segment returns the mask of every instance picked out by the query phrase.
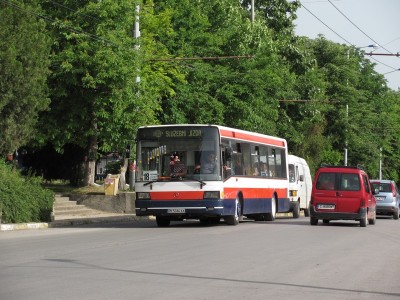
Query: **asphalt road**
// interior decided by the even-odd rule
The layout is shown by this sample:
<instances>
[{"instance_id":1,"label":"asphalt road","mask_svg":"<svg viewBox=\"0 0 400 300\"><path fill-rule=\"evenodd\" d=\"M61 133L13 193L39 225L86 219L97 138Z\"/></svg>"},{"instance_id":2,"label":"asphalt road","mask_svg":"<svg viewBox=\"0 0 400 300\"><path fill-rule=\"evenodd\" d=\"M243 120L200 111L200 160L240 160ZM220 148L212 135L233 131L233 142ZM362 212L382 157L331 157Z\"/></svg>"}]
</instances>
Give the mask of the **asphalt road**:
<instances>
[{"instance_id":1,"label":"asphalt road","mask_svg":"<svg viewBox=\"0 0 400 300\"><path fill-rule=\"evenodd\" d=\"M282 218L272 222L261 222L245 221L236 226L222 224L214 226L202 226L197 222L172 223L169 228L157 228L154 222L139 222L83 225L79 227L0 232L0 299L10 300L17 299L185 299L354 299L400 299L400 221L378 217L376 225L361 228L358 223L349 221L333 222L329 225L309 226L309 218L301 217L300 219Z\"/></svg>"}]
</instances>

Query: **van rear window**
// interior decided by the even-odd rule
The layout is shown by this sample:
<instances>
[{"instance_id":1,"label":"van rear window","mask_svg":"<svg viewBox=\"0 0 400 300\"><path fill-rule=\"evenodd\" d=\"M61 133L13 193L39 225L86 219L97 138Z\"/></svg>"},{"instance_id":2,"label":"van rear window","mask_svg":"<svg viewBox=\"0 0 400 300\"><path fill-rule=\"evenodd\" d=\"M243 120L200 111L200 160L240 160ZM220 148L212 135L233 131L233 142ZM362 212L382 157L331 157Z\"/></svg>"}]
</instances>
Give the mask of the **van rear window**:
<instances>
[{"instance_id":1,"label":"van rear window","mask_svg":"<svg viewBox=\"0 0 400 300\"><path fill-rule=\"evenodd\" d=\"M331 190L354 191L359 191L361 187L360 179L358 174L343 173L327 173L321 172L317 180L316 187L319 190Z\"/></svg>"},{"instance_id":2,"label":"van rear window","mask_svg":"<svg viewBox=\"0 0 400 300\"><path fill-rule=\"evenodd\" d=\"M319 190L334 190L335 188L336 174L338 173L322 173L324 172L320 173L318 179L317 178L316 188Z\"/></svg>"},{"instance_id":3,"label":"van rear window","mask_svg":"<svg viewBox=\"0 0 400 300\"><path fill-rule=\"evenodd\" d=\"M350 174L344 173L342 174L341 175L340 186L339 190L352 191L359 191L360 189L360 179L358 175L359 174Z\"/></svg>"}]
</instances>

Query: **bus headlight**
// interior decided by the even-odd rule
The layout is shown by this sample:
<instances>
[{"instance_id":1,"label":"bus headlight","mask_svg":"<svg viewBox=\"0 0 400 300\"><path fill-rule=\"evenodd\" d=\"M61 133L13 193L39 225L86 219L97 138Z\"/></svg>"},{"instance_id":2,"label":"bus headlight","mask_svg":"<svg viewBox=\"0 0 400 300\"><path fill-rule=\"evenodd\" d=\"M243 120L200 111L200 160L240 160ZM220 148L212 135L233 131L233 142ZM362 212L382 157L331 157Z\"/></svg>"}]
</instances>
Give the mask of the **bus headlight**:
<instances>
[{"instance_id":1,"label":"bus headlight","mask_svg":"<svg viewBox=\"0 0 400 300\"><path fill-rule=\"evenodd\" d=\"M218 191L205 191L204 194L203 198L206 199L220 199L220 192Z\"/></svg>"},{"instance_id":2,"label":"bus headlight","mask_svg":"<svg viewBox=\"0 0 400 300\"><path fill-rule=\"evenodd\" d=\"M290 190L290 196L292 197L296 197L297 195L297 190Z\"/></svg>"},{"instance_id":3,"label":"bus headlight","mask_svg":"<svg viewBox=\"0 0 400 300\"><path fill-rule=\"evenodd\" d=\"M150 200L150 193L148 192L137 192L136 195L136 199L141 200Z\"/></svg>"}]
</instances>

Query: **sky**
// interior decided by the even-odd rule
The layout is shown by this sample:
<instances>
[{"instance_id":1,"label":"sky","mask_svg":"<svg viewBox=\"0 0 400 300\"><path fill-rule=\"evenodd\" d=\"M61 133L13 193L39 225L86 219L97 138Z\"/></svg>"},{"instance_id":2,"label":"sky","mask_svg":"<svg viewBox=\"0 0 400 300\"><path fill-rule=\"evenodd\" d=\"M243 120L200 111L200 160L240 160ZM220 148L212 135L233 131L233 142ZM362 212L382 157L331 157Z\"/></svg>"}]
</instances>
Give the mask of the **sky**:
<instances>
[{"instance_id":1,"label":"sky","mask_svg":"<svg viewBox=\"0 0 400 300\"><path fill-rule=\"evenodd\" d=\"M372 52L378 54L395 54L400 53L400 0L301 0L302 7L297 10L297 16L295 32L300 36L306 36L313 39L317 37L320 33L327 39L331 41L360 48L367 53ZM366 57L376 64L375 69L377 72L385 76L389 88L397 91L400 87L400 56L387 56L375 55ZM365 47L369 45L378 45L380 48Z\"/></svg>"}]
</instances>

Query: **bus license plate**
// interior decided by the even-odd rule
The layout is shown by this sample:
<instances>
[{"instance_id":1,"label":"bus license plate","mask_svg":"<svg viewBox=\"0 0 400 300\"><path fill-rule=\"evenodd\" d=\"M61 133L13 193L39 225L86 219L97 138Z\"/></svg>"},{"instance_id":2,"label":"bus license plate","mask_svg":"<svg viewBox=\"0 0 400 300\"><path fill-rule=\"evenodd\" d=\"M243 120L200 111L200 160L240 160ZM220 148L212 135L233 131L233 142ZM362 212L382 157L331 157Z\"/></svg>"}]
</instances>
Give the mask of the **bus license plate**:
<instances>
[{"instance_id":1,"label":"bus license plate","mask_svg":"<svg viewBox=\"0 0 400 300\"><path fill-rule=\"evenodd\" d=\"M168 211L166 212L174 214L177 213L185 213L185 209L183 208L176 208L172 209L168 209Z\"/></svg>"},{"instance_id":2,"label":"bus license plate","mask_svg":"<svg viewBox=\"0 0 400 300\"><path fill-rule=\"evenodd\" d=\"M319 204L318 207L318 209L335 209L335 205L329 204Z\"/></svg>"}]
</instances>

